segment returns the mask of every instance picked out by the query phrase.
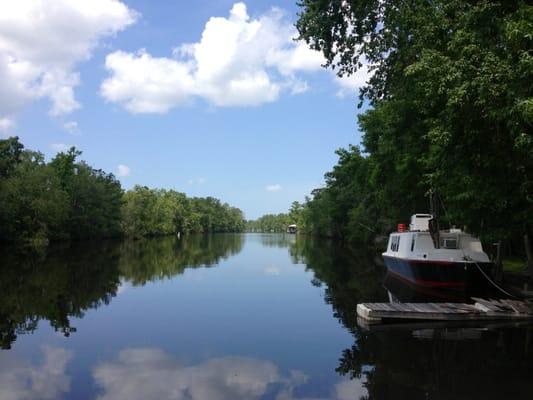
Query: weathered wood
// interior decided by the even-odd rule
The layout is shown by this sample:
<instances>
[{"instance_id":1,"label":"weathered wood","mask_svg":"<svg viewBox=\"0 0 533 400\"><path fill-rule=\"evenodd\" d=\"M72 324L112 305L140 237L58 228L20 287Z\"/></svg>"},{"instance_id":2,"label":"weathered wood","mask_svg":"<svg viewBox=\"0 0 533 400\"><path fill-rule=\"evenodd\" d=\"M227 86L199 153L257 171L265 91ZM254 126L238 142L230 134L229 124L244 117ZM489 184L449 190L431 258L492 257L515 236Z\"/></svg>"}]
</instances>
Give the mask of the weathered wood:
<instances>
[{"instance_id":1,"label":"weathered wood","mask_svg":"<svg viewBox=\"0 0 533 400\"><path fill-rule=\"evenodd\" d=\"M451 321L519 319L533 319L533 309L532 305L526 302L513 300L495 300L489 299L473 298L476 304L456 303L368 303L358 304L357 309L358 316L364 319L376 322L385 319L407 319Z\"/></svg>"},{"instance_id":2,"label":"weathered wood","mask_svg":"<svg viewBox=\"0 0 533 400\"><path fill-rule=\"evenodd\" d=\"M358 316L357 320L358 326L363 329L369 331L405 330L412 331L416 329L429 329L458 328L471 327L487 329L493 329L507 327L513 327L530 326L531 321L525 319L487 320L456 320L452 321L448 320L418 320L414 321L404 320L398 320L392 324L387 320L369 321Z\"/></svg>"}]
</instances>

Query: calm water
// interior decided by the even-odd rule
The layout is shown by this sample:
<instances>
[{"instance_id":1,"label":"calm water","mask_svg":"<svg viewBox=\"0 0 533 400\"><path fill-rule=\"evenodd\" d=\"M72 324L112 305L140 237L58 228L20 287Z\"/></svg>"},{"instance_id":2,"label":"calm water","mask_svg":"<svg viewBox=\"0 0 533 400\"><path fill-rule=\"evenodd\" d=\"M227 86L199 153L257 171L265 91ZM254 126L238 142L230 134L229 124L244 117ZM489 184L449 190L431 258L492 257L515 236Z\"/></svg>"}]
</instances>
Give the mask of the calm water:
<instances>
[{"instance_id":1,"label":"calm water","mask_svg":"<svg viewBox=\"0 0 533 400\"><path fill-rule=\"evenodd\" d=\"M216 399L472 399L533 398L533 340L530 326L441 328L425 325L369 328L358 324L355 311L357 302L389 300L383 285L384 271L372 254L341 248L333 243L286 235L249 235L197 236L122 242L89 243L52 248L45 252L25 253L2 250L0 273L0 399Z\"/></svg>"}]
</instances>

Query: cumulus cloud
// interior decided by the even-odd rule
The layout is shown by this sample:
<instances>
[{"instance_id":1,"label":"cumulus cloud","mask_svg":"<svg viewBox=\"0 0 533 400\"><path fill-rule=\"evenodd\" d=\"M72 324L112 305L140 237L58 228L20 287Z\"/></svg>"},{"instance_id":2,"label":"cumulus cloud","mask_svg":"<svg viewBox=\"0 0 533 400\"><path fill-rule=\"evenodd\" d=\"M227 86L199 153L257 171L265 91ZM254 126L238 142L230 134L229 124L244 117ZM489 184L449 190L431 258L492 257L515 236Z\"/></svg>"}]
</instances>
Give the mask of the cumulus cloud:
<instances>
[{"instance_id":1,"label":"cumulus cloud","mask_svg":"<svg viewBox=\"0 0 533 400\"><path fill-rule=\"evenodd\" d=\"M75 135L79 134L80 131L79 130L78 123L75 121L69 121L64 123L63 124L63 128L66 132L70 134Z\"/></svg>"},{"instance_id":2,"label":"cumulus cloud","mask_svg":"<svg viewBox=\"0 0 533 400\"><path fill-rule=\"evenodd\" d=\"M198 42L182 44L173 50L173 57L153 57L144 48L134 53L119 51L109 54L106 59L106 67L111 75L101 84L101 95L109 101L121 104L129 111L135 113L164 113L173 107L186 104L195 98L201 98L216 106L253 106L277 100L284 90L297 95L307 90L308 84L296 75L301 72L319 70L324 61L322 54L308 48L305 43L294 41L296 30L283 11L276 8L255 18L250 18L245 4L241 2L233 5L228 17L213 17L208 20Z\"/></svg>"},{"instance_id":3,"label":"cumulus cloud","mask_svg":"<svg viewBox=\"0 0 533 400\"><path fill-rule=\"evenodd\" d=\"M3 136L8 136L8 135L13 129L15 125L14 121L11 119L6 117L4 118L0 118L0 135Z\"/></svg>"},{"instance_id":4,"label":"cumulus cloud","mask_svg":"<svg viewBox=\"0 0 533 400\"><path fill-rule=\"evenodd\" d=\"M73 145L70 145L62 143L52 143L54 144L50 144L50 148L55 151L58 152L65 152L69 150L72 146Z\"/></svg>"},{"instance_id":5,"label":"cumulus cloud","mask_svg":"<svg viewBox=\"0 0 533 400\"><path fill-rule=\"evenodd\" d=\"M0 98L0 118L16 114L19 109L30 101L47 97L52 103L50 115L66 114L75 110L81 106L75 98L74 89L80 82L79 74L74 70L77 64L91 57L91 52L101 39L121 31L136 20L137 14L119 0L54 0L53 2L41 0L0 1L0 90L3 94Z\"/></svg>"},{"instance_id":6,"label":"cumulus cloud","mask_svg":"<svg viewBox=\"0 0 533 400\"><path fill-rule=\"evenodd\" d=\"M126 177L130 175L131 171L131 170L128 166L123 164L119 164L117 167L117 176L120 177Z\"/></svg>"},{"instance_id":7,"label":"cumulus cloud","mask_svg":"<svg viewBox=\"0 0 533 400\"><path fill-rule=\"evenodd\" d=\"M267 185L265 188L266 191L271 192L277 192L281 190L282 188L283 187L279 184L274 184L270 185Z\"/></svg>"},{"instance_id":8,"label":"cumulus cloud","mask_svg":"<svg viewBox=\"0 0 533 400\"><path fill-rule=\"evenodd\" d=\"M65 374L66 367L73 355L71 351L61 348L46 346L42 349L44 357L41 365L35 366L18 359L12 358L8 352L0 352L0 399L5 400L32 399L53 399L62 398L64 393L67 393L70 389L70 378Z\"/></svg>"}]
</instances>

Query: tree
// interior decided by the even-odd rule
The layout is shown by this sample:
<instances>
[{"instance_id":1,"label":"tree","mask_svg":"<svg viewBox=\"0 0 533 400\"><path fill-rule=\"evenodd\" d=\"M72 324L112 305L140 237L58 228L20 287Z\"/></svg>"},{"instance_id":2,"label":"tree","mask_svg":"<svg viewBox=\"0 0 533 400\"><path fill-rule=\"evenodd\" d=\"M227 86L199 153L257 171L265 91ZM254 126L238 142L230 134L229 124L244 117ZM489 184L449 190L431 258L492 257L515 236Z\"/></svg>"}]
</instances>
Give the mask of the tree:
<instances>
[{"instance_id":1,"label":"tree","mask_svg":"<svg viewBox=\"0 0 533 400\"><path fill-rule=\"evenodd\" d=\"M533 215L533 57L533 6L523 1L509 1L411 0L400 2L389 0L304 0L299 3L302 10L297 25L301 39L324 54L328 65L341 75L352 74L367 63L373 75L360 93L360 102L368 102L370 108L358 118L363 135L363 149L368 160L369 196L374 196L382 222L406 217L424 202L423 194L430 189L438 190L446 206L448 219L490 239L501 237L512 239L529 230Z\"/></svg>"},{"instance_id":2,"label":"tree","mask_svg":"<svg viewBox=\"0 0 533 400\"><path fill-rule=\"evenodd\" d=\"M29 151L25 151L20 154L20 159L7 178L0 179L0 240L7 241L36 239L45 240L62 236L61 228L67 219L68 213L68 195L61 187L59 181L52 168L45 164L42 154Z\"/></svg>"},{"instance_id":3,"label":"tree","mask_svg":"<svg viewBox=\"0 0 533 400\"><path fill-rule=\"evenodd\" d=\"M24 147L19 141L19 137L11 137L5 140L0 140L0 178L7 178L21 161L21 157Z\"/></svg>"}]
</instances>

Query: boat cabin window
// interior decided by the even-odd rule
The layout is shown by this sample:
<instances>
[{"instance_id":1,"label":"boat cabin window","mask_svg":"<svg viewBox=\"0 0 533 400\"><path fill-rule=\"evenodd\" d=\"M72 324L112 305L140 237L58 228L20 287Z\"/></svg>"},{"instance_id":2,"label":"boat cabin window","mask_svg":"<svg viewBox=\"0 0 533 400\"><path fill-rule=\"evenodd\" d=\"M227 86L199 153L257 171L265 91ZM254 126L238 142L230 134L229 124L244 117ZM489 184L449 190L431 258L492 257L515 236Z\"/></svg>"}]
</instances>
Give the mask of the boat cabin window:
<instances>
[{"instance_id":1,"label":"boat cabin window","mask_svg":"<svg viewBox=\"0 0 533 400\"><path fill-rule=\"evenodd\" d=\"M445 249L457 249L457 238L443 238L442 240L441 247Z\"/></svg>"},{"instance_id":2,"label":"boat cabin window","mask_svg":"<svg viewBox=\"0 0 533 400\"><path fill-rule=\"evenodd\" d=\"M398 236L393 236L391 239L390 250L394 252L397 252L399 248L400 238L400 236L396 235Z\"/></svg>"},{"instance_id":3,"label":"boat cabin window","mask_svg":"<svg viewBox=\"0 0 533 400\"><path fill-rule=\"evenodd\" d=\"M415 239L416 235L414 234L412 235L411 248L411 252L415 251L414 250L415 244Z\"/></svg>"}]
</instances>

